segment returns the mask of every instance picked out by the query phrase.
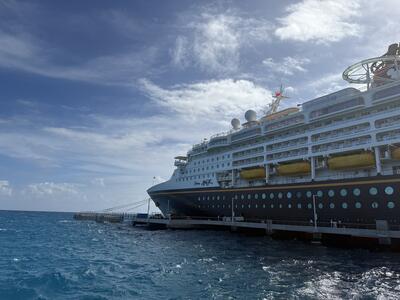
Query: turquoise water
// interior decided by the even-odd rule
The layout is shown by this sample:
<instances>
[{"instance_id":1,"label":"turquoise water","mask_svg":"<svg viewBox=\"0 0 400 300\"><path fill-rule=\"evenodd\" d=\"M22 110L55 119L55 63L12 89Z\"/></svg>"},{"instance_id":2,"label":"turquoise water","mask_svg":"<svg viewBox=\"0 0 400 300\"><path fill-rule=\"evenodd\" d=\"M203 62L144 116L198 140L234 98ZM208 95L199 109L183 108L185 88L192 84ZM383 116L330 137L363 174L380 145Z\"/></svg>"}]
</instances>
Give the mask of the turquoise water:
<instances>
[{"instance_id":1,"label":"turquoise water","mask_svg":"<svg viewBox=\"0 0 400 300\"><path fill-rule=\"evenodd\" d=\"M400 255L395 253L375 252L364 250L344 250L312 245L296 241L279 241L264 237L251 237L219 231L174 231L170 230L152 231L115 225L72 220L72 213L0 212L0 299L320 299L400 299Z\"/></svg>"}]
</instances>

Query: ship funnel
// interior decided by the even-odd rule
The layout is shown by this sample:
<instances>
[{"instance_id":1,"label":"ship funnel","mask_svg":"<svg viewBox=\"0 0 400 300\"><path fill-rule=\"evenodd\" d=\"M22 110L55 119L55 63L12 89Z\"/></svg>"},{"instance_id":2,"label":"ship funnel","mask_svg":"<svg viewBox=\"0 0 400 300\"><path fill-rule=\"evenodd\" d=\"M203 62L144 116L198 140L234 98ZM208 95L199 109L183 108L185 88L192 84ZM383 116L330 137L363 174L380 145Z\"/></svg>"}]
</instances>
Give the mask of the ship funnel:
<instances>
[{"instance_id":1,"label":"ship funnel","mask_svg":"<svg viewBox=\"0 0 400 300\"><path fill-rule=\"evenodd\" d=\"M237 130L235 129L239 129L240 123L239 119L235 118L234 118L231 120L231 124L233 128L233 129Z\"/></svg>"},{"instance_id":2,"label":"ship funnel","mask_svg":"<svg viewBox=\"0 0 400 300\"><path fill-rule=\"evenodd\" d=\"M248 110L247 112L246 110L245 117L246 121L249 122L256 121L257 117L256 112L253 110Z\"/></svg>"}]
</instances>

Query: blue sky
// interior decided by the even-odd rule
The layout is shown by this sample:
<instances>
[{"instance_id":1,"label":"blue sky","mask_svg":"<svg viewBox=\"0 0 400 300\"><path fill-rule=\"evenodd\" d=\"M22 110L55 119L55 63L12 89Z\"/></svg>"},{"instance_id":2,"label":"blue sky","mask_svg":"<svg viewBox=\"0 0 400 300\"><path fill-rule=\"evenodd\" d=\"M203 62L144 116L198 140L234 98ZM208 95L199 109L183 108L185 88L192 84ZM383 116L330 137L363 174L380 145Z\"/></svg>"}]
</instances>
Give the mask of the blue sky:
<instances>
[{"instance_id":1,"label":"blue sky","mask_svg":"<svg viewBox=\"0 0 400 300\"><path fill-rule=\"evenodd\" d=\"M173 169L173 156L186 153L191 145L214 133L228 130L231 117L242 117L248 108L261 112L271 99L271 93L283 82L290 97L283 105L290 106L348 86L341 78L341 71L356 60L382 55L390 43L399 42L398 23L400 11L396 0L378 0L226 1L24 1L0 0L0 209L51 210L76 210L99 209L146 198L146 189L152 185L154 175L158 181L168 179Z\"/></svg>"}]
</instances>

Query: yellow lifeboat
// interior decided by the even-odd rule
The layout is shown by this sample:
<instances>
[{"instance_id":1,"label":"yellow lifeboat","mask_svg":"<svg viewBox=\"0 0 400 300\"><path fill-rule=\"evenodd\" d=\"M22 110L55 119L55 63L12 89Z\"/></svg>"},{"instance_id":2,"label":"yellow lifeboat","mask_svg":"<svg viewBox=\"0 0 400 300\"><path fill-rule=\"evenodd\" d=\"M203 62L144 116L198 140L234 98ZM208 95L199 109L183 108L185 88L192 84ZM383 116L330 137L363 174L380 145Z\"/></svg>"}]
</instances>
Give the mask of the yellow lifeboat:
<instances>
[{"instance_id":1,"label":"yellow lifeboat","mask_svg":"<svg viewBox=\"0 0 400 300\"><path fill-rule=\"evenodd\" d=\"M256 168L241 170L240 173L241 178L248 180L259 179L265 178L266 176L265 168L261 167L258 167Z\"/></svg>"},{"instance_id":2,"label":"yellow lifeboat","mask_svg":"<svg viewBox=\"0 0 400 300\"><path fill-rule=\"evenodd\" d=\"M310 163L306 161L302 162L301 162L286 164L276 166L276 169L279 176L289 176L306 174L310 173L311 169Z\"/></svg>"},{"instance_id":3,"label":"yellow lifeboat","mask_svg":"<svg viewBox=\"0 0 400 300\"><path fill-rule=\"evenodd\" d=\"M397 148L393 150L391 154L392 154L392 158L396 160L400 160L400 148Z\"/></svg>"},{"instance_id":4,"label":"yellow lifeboat","mask_svg":"<svg viewBox=\"0 0 400 300\"><path fill-rule=\"evenodd\" d=\"M329 169L334 170L354 169L359 168L367 168L375 166L375 158L373 153L369 152L364 152L364 153L348 155L329 158L328 163Z\"/></svg>"}]
</instances>

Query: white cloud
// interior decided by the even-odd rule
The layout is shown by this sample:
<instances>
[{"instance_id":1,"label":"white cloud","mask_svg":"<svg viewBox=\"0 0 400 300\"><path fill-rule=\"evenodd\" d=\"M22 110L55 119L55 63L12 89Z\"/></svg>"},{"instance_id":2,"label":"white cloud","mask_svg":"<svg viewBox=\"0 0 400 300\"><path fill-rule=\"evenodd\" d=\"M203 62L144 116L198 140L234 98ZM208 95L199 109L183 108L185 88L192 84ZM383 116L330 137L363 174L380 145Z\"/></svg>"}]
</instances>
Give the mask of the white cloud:
<instances>
[{"instance_id":1,"label":"white cloud","mask_svg":"<svg viewBox=\"0 0 400 300\"><path fill-rule=\"evenodd\" d=\"M55 47L50 48L34 37L26 33L20 33L16 32L12 33L5 32L0 29L0 67L16 69L48 77L82 81L110 85L119 85L132 86L132 82L140 76L152 74L155 72L151 67L158 54L158 49L155 47L151 47L138 51L134 51L110 55L98 56L78 64L65 66L51 62L51 58L57 51Z\"/></svg>"},{"instance_id":2,"label":"white cloud","mask_svg":"<svg viewBox=\"0 0 400 300\"><path fill-rule=\"evenodd\" d=\"M243 114L248 109L260 109L271 101L271 91L256 85L252 82L247 80L234 80L230 79L209 81L190 84L177 85L167 89L162 88L147 80L141 79L140 83L144 92L158 104L189 118L202 118L206 121L226 118Z\"/></svg>"},{"instance_id":3,"label":"white cloud","mask_svg":"<svg viewBox=\"0 0 400 300\"><path fill-rule=\"evenodd\" d=\"M359 0L350 1L348 0L326 0L322 1L316 0L304 0L299 3L289 5L286 9L287 15L278 19L280 26L275 30L275 34L282 40L295 40L303 42L312 41L319 43L326 43L339 41L346 37L353 36L358 36L362 33L362 28L359 24L355 22L357 17L361 14L361 5Z\"/></svg>"},{"instance_id":4,"label":"white cloud","mask_svg":"<svg viewBox=\"0 0 400 300\"><path fill-rule=\"evenodd\" d=\"M263 61L263 64L268 67L269 67L269 71L273 73L278 73L286 75L294 75L295 72L305 72L308 70L303 67L311 61L307 58L306 58L284 57L282 61L280 62L274 61L274 59L272 58L268 58Z\"/></svg>"},{"instance_id":5,"label":"white cloud","mask_svg":"<svg viewBox=\"0 0 400 300\"><path fill-rule=\"evenodd\" d=\"M0 195L7 196L11 196L13 192L12 188L9 183L9 181L5 180L0 180Z\"/></svg>"},{"instance_id":6,"label":"white cloud","mask_svg":"<svg viewBox=\"0 0 400 300\"><path fill-rule=\"evenodd\" d=\"M191 64L198 67L204 72L212 74L229 74L238 70L240 63L241 51L243 48L250 47L256 42L269 41L272 27L268 21L241 16L237 13L231 11L227 11L223 13L218 13L207 11L200 14L196 11L196 15L190 14L185 18L191 20L183 26L187 33L178 36L175 42L175 46L171 52L173 63L181 67L185 67Z\"/></svg>"},{"instance_id":7,"label":"white cloud","mask_svg":"<svg viewBox=\"0 0 400 300\"><path fill-rule=\"evenodd\" d=\"M28 190L30 194L37 196L53 195L57 195L61 194L66 195L74 195L78 194L78 187L76 184L66 183L42 182L44 183L39 183L31 184L28 186Z\"/></svg>"}]
</instances>

